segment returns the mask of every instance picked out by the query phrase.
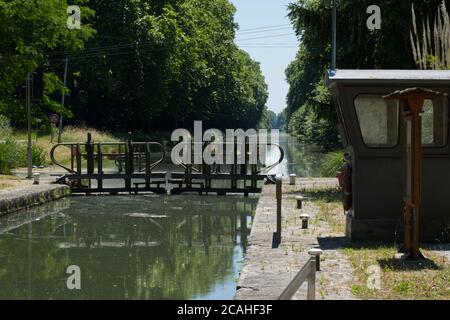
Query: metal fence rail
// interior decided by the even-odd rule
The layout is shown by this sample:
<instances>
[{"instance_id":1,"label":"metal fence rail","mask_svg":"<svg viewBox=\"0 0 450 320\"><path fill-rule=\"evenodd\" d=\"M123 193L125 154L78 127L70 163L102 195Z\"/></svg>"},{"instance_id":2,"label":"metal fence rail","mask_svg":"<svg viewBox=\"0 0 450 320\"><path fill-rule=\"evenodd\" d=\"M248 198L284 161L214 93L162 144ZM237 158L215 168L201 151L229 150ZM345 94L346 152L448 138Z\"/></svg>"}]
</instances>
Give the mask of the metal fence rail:
<instances>
[{"instance_id":1,"label":"metal fence rail","mask_svg":"<svg viewBox=\"0 0 450 320\"><path fill-rule=\"evenodd\" d=\"M306 280L307 282L307 300L315 300L316 271L316 257L312 256L308 261L302 268L290 283L279 297L278 300L290 300Z\"/></svg>"}]
</instances>

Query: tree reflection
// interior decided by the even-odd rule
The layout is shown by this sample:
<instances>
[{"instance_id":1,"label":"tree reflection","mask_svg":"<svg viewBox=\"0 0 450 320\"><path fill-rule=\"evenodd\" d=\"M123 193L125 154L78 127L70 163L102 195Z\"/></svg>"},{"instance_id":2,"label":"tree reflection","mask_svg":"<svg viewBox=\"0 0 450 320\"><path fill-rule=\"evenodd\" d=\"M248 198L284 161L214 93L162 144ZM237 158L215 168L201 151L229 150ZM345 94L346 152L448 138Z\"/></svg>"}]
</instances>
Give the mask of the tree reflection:
<instances>
[{"instance_id":1,"label":"tree reflection","mask_svg":"<svg viewBox=\"0 0 450 320\"><path fill-rule=\"evenodd\" d=\"M232 280L237 271L234 266L237 259L241 259L239 252L245 251L249 229L249 221L256 206L256 199L202 197L139 197L130 202L128 198L112 200L108 198L86 198L72 200L69 207L51 212L47 217L19 226L0 235L0 298L5 299L162 299L187 299L208 294L216 284ZM81 290L70 291L66 287L66 268L70 265L78 265L81 270Z\"/></svg>"}]
</instances>

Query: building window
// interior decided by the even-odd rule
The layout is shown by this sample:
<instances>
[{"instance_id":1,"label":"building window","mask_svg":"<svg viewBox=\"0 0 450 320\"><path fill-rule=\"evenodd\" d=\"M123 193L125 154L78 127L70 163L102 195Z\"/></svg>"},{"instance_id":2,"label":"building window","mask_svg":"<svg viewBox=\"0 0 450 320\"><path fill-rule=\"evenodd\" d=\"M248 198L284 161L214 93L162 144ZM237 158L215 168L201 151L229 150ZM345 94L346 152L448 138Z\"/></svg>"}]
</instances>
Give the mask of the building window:
<instances>
[{"instance_id":1,"label":"building window","mask_svg":"<svg viewBox=\"0 0 450 320\"><path fill-rule=\"evenodd\" d=\"M374 148L391 148L397 146L399 139L399 102L394 100L384 100L381 95L360 95L355 100L355 107L361 132L364 143L369 147Z\"/></svg>"},{"instance_id":2,"label":"building window","mask_svg":"<svg viewBox=\"0 0 450 320\"><path fill-rule=\"evenodd\" d=\"M426 147L442 147L447 145L448 135L448 100L442 97L431 100L426 100L424 104L422 116L422 144Z\"/></svg>"}]
</instances>

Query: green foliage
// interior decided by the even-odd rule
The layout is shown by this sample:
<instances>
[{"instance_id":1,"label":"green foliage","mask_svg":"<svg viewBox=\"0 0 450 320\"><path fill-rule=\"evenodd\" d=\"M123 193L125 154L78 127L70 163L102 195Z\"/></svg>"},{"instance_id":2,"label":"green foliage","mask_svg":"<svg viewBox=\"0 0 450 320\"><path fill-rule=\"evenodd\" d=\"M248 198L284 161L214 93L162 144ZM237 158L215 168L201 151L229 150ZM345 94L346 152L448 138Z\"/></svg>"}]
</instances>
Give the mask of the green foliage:
<instances>
[{"instance_id":1,"label":"green foliage","mask_svg":"<svg viewBox=\"0 0 450 320\"><path fill-rule=\"evenodd\" d=\"M296 58L289 66L286 71L287 79L290 85L287 101L288 106L286 112L289 132L298 137L301 141L316 144L327 150L339 148L340 139L337 129L337 117L330 93L324 82L325 71L330 68L331 46L331 0L299 0L289 6L289 15L302 42ZM409 36L409 32L411 24L411 0L398 1L364 0L359 1L349 0L337 1L338 7L337 67L341 69L411 69L415 67ZM369 31L366 25L367 15L366 10L369 5L379 5L382 9L382 30ZM441 0L414 1L417 14L433 13Z\"/></svg>"},{"instance_id":2,"label":"green foliage","mask_svg":"<svg viewBox=\"0 0 450 320\"><path fill-rule=\"evenodd\" d=\"M169 131L179 127L192 128L194 120L203 120L205 127L256 127L263 117L267 98L267 87L258 64L236 46L234 40L236 25L234 21L235 8L226 0L182 0L147 1L120 0L107 2L97 1L89 4L96 12L93 24L98 34L88 42L87 47L100 49L83 51L72 58L69 79L71 94L68 102L72 107L76 122L117 131Z\"/></svg>"},{"instance_id":3,"label":"green foliage","mask_svg":"<svg viewBox=\"0 0 450 320\"><path fill-rule=\"evenodd\" d=\"M340 170L343 164L344 156L344 152L342 151L334 151L336 152L331 152L326 154L323 159L320 167L321 175L325 177L335 177L337 172Z\"/></svg>"},{"instance_id":4,"label":"green foliage","mask_svg":"<svg viewBox=\"0 0 450 320\"><path fill-rule=\"evenodd\" d=\"M43 99L33 102L32 115L46 120L51 112L63 115L66 124L84 125L121 132L134 131L150 132L159 131L169 131L179 127L192 128L194 120L203 120L205 127L229 128L238 127L246 128L255 127L262 122L266 110L267 88L258 63L252 60L248 54L238 48L234 42L236 26L234 19L235 7L227 0L139 0L96 1L36 0L0 0L0 94L0 113L8 116L16 127L26 127L26 113L23 99L15 99L12 94L15 88L22 84L27 74L41 66L46 66L44 77L45 87ZM66 26L68 2L82 6L82 30L69 30ZM64 58L69 58L67 88L63 87ZM66 94L65 109L60 104L62 94Z\"/></svg>"},{"instance_id":5,"label":"green foliage","mask_svg":"<svg viewBox=\"0 0 450 320\"><path fill-rule=\"evenodd\" d=\"M37 145L33 144L32 149L32 161L33 165L40 166L45 164L46 162L46 151L41 147Z\"/></svg>"},{"instance_id":6,"label":"green foliage","mask_svg":"<svg viewBox=\"0 0 450 320\"><path fill-rule=\"evenodd\" d=\"M0 174L10 174L10 169L17 166L21 158L20 148L13 137L9 119L4 116L0 115L0 170Z\"/></svg>"},{"instance_id":7,"label":"green foliage","mask_svg":"<svg viewBox=\"0 0 450 320\"><path fill-rule=\"evenodd\" d=\"M51 59L49 52L59 50L75 50L83 48L84 40L91 36L94 30L88 26L88 21L93 12L85 6L86 0L70 1L81 6L84 22L81 30L69 30L66 25L67 18L66 9L69 3L65 0L14 0L8 1L0 0L0 114L6 115L13 120L15 125L24 125L26 112L23 99L15 99L12 94L16 87L22 85L27 74L34 71L39 67L46 67L48 71L44 82L54 88L61 87L61 80L55 76L54 68L60 62ZM46 90L44 98L33 102L33 115L46 119L43 115L49 112L61 111L61 106L55 103L54 99L60 100L60 95L54 96L54 90Z\"/></svg>"}]
</instances>

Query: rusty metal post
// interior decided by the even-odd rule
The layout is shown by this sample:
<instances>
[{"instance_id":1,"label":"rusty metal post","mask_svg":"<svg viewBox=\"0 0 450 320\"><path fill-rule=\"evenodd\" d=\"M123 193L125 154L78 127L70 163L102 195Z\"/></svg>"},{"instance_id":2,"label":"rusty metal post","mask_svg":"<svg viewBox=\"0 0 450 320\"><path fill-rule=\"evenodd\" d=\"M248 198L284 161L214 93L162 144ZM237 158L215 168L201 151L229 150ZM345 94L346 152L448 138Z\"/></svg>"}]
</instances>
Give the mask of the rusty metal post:
<instances>
[{"instance_id":1,"label":"rusty metal post","mask_svg":"<svg viewBox=\"0 0 450 320\"><path fill-rule=\"evenodd\" d=\"M404 245L401 251L409 258L417 261L423 257L419 249L419 223L421 204L421 187L422 149L422 120L421 116L425 100L432 99L442 95L442 93L422 88L411 88L401 91L397 91L385 97L387 99L397 100L403 103L403 110L402 115L404 120L405 126L403 135L405 144L405 241ZM410 234L412 230L412 237Z\"/></svg>"}]
</instances>

